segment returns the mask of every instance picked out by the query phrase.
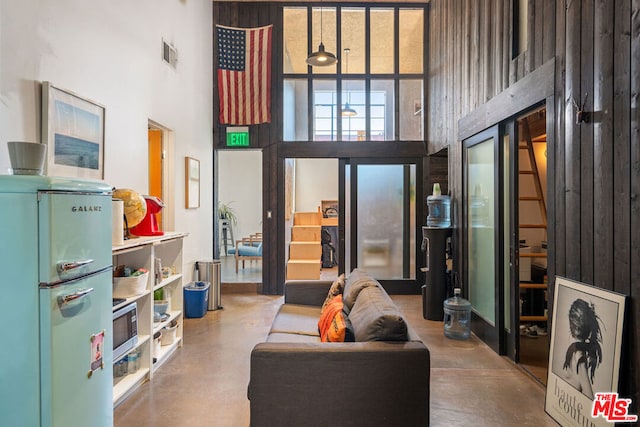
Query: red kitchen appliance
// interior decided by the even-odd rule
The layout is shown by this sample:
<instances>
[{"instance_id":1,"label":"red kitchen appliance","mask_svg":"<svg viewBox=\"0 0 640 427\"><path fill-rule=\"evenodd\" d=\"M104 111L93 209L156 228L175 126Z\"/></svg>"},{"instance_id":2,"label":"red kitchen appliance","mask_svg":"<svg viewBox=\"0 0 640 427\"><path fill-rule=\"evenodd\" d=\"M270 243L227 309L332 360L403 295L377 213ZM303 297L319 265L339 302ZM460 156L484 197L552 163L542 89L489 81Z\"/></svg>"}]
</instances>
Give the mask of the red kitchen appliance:
<instances>
[{"instance_id":1,"label":"red kitchen appliance","mask_svg":"<svg viewBox=\"0 0 640 427\"><path fill-rule=\"evenodd\" d=\"M137 225L130 230L131 233L138 236L156 236L163 235L165 232L159 230L156 214L160 212L165 205L163 201L157 197L148 195L143 195L146 202L147 212L144 219Z\"/></svg>"}]
</instances>

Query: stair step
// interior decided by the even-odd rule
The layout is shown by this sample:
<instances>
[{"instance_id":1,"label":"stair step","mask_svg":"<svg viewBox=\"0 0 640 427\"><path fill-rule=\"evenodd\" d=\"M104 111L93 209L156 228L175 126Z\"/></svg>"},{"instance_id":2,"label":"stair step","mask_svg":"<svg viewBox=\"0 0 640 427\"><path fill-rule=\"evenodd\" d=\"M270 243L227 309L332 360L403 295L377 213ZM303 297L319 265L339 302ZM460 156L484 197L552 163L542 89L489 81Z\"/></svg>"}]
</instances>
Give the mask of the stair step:
<instances>
[{"instance_id":1,"label":"stair step","mask_svg":"<svg viewBox=\"0 0 640 427\"><path fill-rule=\"evenodd\" d=\"M318 242L307 242L293 241L290 243L289 258L293 260L317 260L321 258L322 254L322 245Z\"/></svg>"},{"instance_id":2,"label":"stair step","mask_svg":"<svg viewBox=\"0 0 640 427\"><path fill-rule=\"evenodd\" d=\"M523 196L519 197L519 200L524 201L538 201L542 200L540 197L536 196Z\"/></svg>"},{"instance_id":3,"label":"stair step","mask_svg":"<svg viewBox=\"0 0 640 427\"><path fill-rule=\"evenodd\" d=\"M319 259L317 260L289 260L287 263L287 280L320 280L321 263Z\"/></svg>"},{"instance_id":4,"label":"stair step","mask_svg":"<svg viewBox=\"0 0 640 427\"><path fill-rule=\"evenodd\" d=\"M291 234L292 242L296 241L309 242L320 242L321 238L321 225L294 225L291 230Z\"/></svg>"},{"instance_id":5,"label":"stair step","mask_svg":"<svg viewBox=\"0 0 640 427\"><path fill-rule=\"evenodd\" d=\"M321 225L321 215L317 212L294 212L294 226L301 225Z\"/></svg>"}]
</instances>

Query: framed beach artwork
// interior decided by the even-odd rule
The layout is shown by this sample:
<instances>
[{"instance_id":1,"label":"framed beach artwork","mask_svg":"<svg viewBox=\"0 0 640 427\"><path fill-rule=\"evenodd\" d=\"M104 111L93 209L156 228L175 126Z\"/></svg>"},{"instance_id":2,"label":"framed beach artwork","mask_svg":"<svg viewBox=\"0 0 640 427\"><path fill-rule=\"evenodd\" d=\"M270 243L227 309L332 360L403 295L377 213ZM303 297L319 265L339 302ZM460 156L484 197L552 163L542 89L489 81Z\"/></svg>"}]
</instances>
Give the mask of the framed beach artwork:
<instances>
[{"instance_id":1,"label":"framed beach artwork","mask_svg":"<svg viewBox=\"0 0 640 427\"><path fill-rule=\"evenodd\" d=\"M613 405L618 401L624 405L624 399L617 398L626 296L556 276L556 281L550 346L548 378L544 410L563 426L580 426L587 425L602 426L611 425L610 417L614 416Z\"/></svg>"},{"instance_id":2,"label":"framed beach artwork","mask_svg":"<svg viewBox=\"0 0 640 427\"><path fill-rule=\"evenodd\" d=\"M42 143L48 144L47 157L45 164L46 175L72 177L102 180L104 176L104 146L105 108L97 103L81 97L71 92L54 86L49 82L42 82Z\"/></svg>"}]
</instances>

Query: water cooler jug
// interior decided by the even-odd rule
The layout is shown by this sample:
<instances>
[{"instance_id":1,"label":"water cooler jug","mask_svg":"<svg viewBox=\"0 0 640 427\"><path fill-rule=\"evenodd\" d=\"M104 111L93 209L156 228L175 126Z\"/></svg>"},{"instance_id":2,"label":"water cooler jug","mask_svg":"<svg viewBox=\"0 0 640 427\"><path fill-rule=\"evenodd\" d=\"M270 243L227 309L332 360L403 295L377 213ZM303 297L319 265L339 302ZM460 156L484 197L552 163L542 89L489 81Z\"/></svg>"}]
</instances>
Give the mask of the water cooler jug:
<instances>
[{"instance_id":1,"label":"water cooler jug","mask_svg":"<svg viewBox=\"0 0 640 427\"><path fill-rule=\"evenodd\" d=\"M454 288L454 297L445 300L443 305L444 311L444 335L449 338L463 340L470 337L470 329L471 305L469 301L461 297L461 288Z\"/></svg>"}]
</instances>

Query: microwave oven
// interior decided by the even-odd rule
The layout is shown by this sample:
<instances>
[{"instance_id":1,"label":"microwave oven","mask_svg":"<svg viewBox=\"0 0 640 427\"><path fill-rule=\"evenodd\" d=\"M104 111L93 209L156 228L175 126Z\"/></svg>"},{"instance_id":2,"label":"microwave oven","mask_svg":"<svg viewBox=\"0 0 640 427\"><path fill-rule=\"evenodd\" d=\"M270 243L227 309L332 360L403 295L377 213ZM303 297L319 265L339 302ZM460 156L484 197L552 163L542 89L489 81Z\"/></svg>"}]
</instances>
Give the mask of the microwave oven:
<instances>
[{"instance_id":1,"label":"microwave oven","mask_svg":"<svg viewBox=\"0 0 640 427\"><path fill-rule=\"evenodd\" d=\"M138 342L137 307L136 301L119 309L113 313L113 358L114 362L134 348Z\"/></svg>"}]
</instances>

